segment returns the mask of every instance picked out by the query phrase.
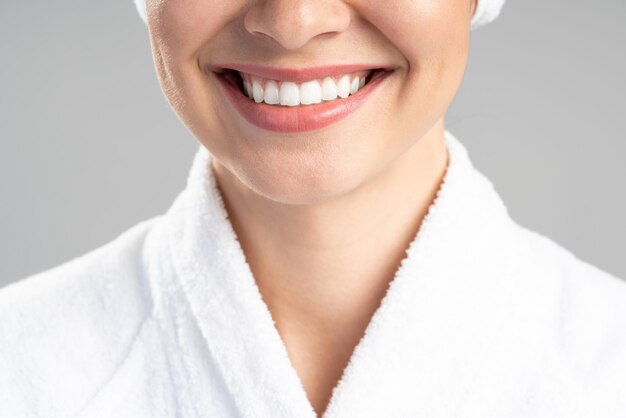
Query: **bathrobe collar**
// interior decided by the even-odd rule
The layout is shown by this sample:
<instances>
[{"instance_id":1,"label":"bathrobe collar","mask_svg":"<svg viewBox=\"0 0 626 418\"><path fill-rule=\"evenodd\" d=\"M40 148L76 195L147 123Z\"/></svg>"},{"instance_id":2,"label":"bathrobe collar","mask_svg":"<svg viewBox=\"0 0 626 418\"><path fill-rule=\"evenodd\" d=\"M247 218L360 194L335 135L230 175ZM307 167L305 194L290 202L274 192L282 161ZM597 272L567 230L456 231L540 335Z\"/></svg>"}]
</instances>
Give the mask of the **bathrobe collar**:
<instances>
[{"instance_id":1,"label":"bathrobe collar","mask_svg":"<svg viewBox=\"0 0 626 418\"><path fill-rule=\"evenodd\" d=\"M504 205L488 179L474 169L465 147L447 130L445 140L449 155L448 167L441 187L378 309L375 313L334 390L323 418L346 416L399 416L408 411L419 410L426 416L451 416L471 406L472 399L484 396L480 382L492 378L481 374L508 316L511 290L503 277L509 267L505 231L511 223ZM178 285L203 336L207 355L213 359L236 408L242 416L282 416L311 418L316 416L254 279L228 217L210 165L211 154L200 145L189 174L186 188L179 196L166 215L170 257Z\"/></svg>"}]
</instances>

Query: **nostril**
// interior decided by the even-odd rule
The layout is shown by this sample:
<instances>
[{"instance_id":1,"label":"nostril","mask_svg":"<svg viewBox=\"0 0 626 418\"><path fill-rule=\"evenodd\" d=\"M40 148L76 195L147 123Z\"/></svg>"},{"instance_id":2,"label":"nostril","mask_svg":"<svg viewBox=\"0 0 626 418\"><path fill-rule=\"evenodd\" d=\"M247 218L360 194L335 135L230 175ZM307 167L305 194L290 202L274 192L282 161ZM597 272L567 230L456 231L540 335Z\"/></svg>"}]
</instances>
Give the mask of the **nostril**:
<instances>
[{"instance_id":1,"label":"nostril","mask_svg":"<svg viewBox=\"0 0 626 418\"><path fill-rule=\"evenodd\" d=\"M262 41L268 41L272 44L276 44L283 49L293 50L301 48L319 35L332 36L345 32L350 26L352 15L352 6L344 4L349 2L269 1L257 2L247 10L243 19L243 26L248 33Z\"/></svg>"}]
</instances>

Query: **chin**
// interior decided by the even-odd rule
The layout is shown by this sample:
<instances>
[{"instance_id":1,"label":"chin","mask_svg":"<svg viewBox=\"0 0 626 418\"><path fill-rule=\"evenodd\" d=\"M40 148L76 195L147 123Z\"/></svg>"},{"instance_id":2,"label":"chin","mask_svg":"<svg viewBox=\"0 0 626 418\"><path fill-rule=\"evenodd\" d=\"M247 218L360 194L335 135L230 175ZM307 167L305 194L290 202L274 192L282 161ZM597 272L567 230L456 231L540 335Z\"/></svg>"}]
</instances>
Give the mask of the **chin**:
<instances>
[{"instance_id":1,"label":"chin","mask_svg":"<svg viewBox=\"0 0 626 418\"><path fill-rule=\"evenodd\" d=\"M332 166L320 164L314 167L305 169L301 167L292 170L284 168L287 166L276 165L248 168L242 171L242 175L237 175L249 190L270 200L284 204L299 205L316 204L335 199L351 191L363 181L358 174L364 171L348 166Z\"/></svg>"}]
</instances>

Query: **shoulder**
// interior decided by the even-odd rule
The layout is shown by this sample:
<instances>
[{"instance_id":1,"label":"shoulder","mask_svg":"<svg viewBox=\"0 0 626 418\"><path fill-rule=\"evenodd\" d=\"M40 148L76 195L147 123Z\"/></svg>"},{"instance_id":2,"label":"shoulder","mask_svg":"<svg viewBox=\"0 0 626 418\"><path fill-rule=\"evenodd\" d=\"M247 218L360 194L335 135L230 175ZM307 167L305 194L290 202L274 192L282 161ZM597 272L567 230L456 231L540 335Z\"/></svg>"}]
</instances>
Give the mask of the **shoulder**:
<instances>
[{"instance_id":1,"label":"shoulder","mask_svg":"<svg viewBox=\"0 0 626 418\"><path fill-rule=\"evenodd\" d=\"M588 399L593 398L607 407L626 411L626 281L580 258L566 248L547 237L531 230L521 227L519 231L519 250L520 260L517 264L524 273L520 278L533 288L536 300L528 299L530 307L541 312L542 321L550 325L554 338L550 349L554 354L555 361L568 371L571 381L580 381ZM613 416L607 411L606 416Z\"/></svg>"},{"instance_id":2,"label":"shoulder","mask_svg":"<svg viewBox=\"0 0 626 418\"><path fill-rule=\"evenodd\" d=\"M0 289L0 395L0 402L4 411L11 411L10 416L70 416L103 385L129 350L151 312L151 298L148 283L143 278L144 270L142 253L144 240L159 216L138 223L110 242L83 255L50 269L22 279Z\"/></svg>"},{"instance_id":3,"label":"shoulder","mask_svg":"<svg viewBox=\"0 0 626 418\"><path fill-rule=\"evenodd\" d=\"M574 315L584 313L588 319L602 315L615 316L622 319L626 326L626 280L616 276L582 259L560 244L542 234L520 226L518 230L520 254L530 261L528 268L548 280L547 284L557 285L562 297L563 309L575 309L569 312ZM601 304L600 309L590 310L588 308Z\"/></svg>"}]
</instances>

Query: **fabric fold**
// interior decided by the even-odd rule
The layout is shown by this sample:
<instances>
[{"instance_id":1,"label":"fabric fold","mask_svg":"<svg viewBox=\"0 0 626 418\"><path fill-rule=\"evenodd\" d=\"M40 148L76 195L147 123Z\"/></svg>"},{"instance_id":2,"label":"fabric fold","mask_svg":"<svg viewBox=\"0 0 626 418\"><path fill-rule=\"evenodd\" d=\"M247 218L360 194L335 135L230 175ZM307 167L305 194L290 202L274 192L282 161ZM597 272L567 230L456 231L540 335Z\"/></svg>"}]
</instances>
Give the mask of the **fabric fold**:
<instances>
[{"instance_id":1,"label":"fabric fold","mask_svg":"<svg viewBox=\"0 0 626 418\"><path fill-rule=\"evenodd\" d=\"M363 416L377 411L382 414L395 404L398 414L409 414L423 410L442 411L452 408L451 399L460 407L476 376L497 338L495 331L504 327L511 314L513 285L508 277L512 265L511 222L506 209L489 180L473 169L465 147L447 130L445 140L449 155L449 164L442 184L383 299L356 348L335 390L324 417ZM231 224L211 168L209 152L201 146L194 159L185 193L168 214L167 240L174 273L182 289L179 305L188 304L188 319L197 323L208 352L241 416L315 416L267 306L264 302ZM483 306L472 306L475 289L489 290L481 298ZM443 400L444 393L449 393L448 406L430 404L437 399ZM470 340L467 350L458 350ZM421 395L412 390L420 387ZM380 404L381 395L387 401Z\"/></svg>"}]
</instances>

